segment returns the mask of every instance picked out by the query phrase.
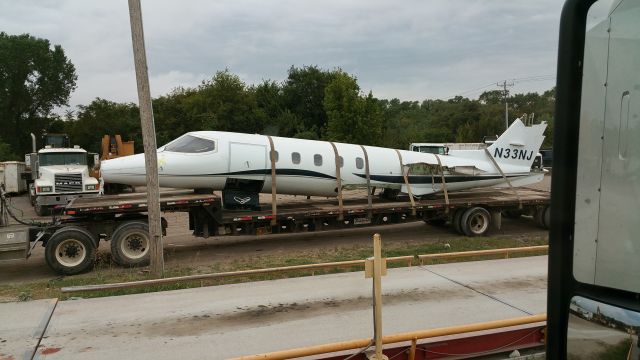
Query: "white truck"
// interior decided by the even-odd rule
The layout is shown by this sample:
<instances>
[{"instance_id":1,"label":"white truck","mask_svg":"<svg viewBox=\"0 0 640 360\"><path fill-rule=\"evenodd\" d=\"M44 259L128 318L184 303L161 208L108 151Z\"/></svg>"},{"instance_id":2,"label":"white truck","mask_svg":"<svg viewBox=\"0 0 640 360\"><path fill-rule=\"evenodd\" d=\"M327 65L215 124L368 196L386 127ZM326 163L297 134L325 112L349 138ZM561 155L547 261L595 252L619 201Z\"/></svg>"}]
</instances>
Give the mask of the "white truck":
<instances>
[{"instance_id":1,"label":"white truck","mask_svg":"<svg viewBox=\"0 0 640 360\"><path fill-rule=\"evenodd\" d=\"M35 136L32 135L34 152L25 155L25 162L30 174L28 172L29 193L31 201L35 208L36 212L39 216L44 216L57 206L63 206L75 198L99 196L100 184L96 178L90 176L90 169L99 166L99 159L97 154L91 154L78 146L69 147L66 135L50 134L43 136L45 147L35 152Z\"/></svg>"}]
</instances>

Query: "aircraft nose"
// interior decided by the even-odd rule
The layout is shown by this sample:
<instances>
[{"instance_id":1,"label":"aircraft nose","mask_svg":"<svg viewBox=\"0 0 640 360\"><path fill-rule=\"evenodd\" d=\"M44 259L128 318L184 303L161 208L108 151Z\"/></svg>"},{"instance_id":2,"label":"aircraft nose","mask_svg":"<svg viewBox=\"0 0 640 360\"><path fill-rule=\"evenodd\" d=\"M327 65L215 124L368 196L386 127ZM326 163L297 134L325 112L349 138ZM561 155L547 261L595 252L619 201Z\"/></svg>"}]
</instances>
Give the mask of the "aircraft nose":
<instances>
[{"instance_id":1,"label":"aircraft nose","mask_svg":"<svg viewBox=\"0 0 640 360\"><path fill-rule=\"evenodd\" d=\"M140 182L140 178L144 179L146 174L145 169L144 154L136 154L132 155L108 160L101 161L101 174L105 182L110 183L116 183L130 185L134 185Z\"/></svg>"}]
</instances>

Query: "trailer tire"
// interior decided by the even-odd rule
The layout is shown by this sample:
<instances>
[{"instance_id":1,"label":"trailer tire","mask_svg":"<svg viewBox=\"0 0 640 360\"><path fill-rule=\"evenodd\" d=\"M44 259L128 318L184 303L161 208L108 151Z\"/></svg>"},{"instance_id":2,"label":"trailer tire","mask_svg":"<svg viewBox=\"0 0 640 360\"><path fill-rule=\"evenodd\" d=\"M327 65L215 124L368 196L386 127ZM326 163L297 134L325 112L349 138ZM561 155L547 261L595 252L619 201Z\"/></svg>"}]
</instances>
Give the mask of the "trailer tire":
<instances>
[{"instance_id":1,"label":"trailer tire","mask_svg":"<svg viewBox=\"0 0 640 360\"><path fill-rule=\"evenodd\" d=\"M56 231L48 240L45 249L45 260L48 266L57 273L65 275L73 275L88 271L94 267L96 256L97 242L91 233L82 228L73 226L67 226Z\"/></svg>"},{"instance_id":2,"label":"trailer tire","mask_svg":"<svg viewBox=\"0 0 640 360\"><path fill-rule=\"evenodd\" d=\"M462 216L460 220L460 227L464 235L471 237L480 236L486 235L490 228L491 220L491 216L489 212L485 209L481 207L474 207L466 210Z\"/></svg>"},{"instance_id":3,"label":"trailer tire","mask_svg":"<svg viewBox=\"0 0 640 360\"><path fill-rule=\"evenodd\" d=\"M548 229L550 225L550 206L543 206L545 207L540 207L535 210L534 217L536 224L545 229Z\"/></svg>"},{"instance_id":4,"label":"trailer tire","mask_svg":"<svg viewBox=\"0 0 640 360\"><path fill-rule=\"evenodd\" d=\"M118 264L122 266L145 266L149 264L150 258L150 246L151 242L149 232L148 224L143 221L128 221L118 226L111 236L111 251L113 260Z\"/></svg>"},{"instance_id":5,"label":"trailer tire","mask_svg":"<svg viewBox=\"0 0 640 360\"><path fill-rule=\"evenodd\" d=\"M452 223L455 231L459 234L461 235L465 235L461 227L461 219L463 214L465 213L466 209L458 209L454 214L452 219Z\"/></svg>"},{"instance_id":6,"label":"trailer tire","mask_svg":"<svg viewBox=\"0 0 640 360\"><path fill-rule=\"evenodd\" d=\"M551 211L550 213L551 207L549 206L547 206L544 211L543 216L544 225L546 229L549 229L551 225L551 217L550 219Z\"/></svg>"}]
</instances>

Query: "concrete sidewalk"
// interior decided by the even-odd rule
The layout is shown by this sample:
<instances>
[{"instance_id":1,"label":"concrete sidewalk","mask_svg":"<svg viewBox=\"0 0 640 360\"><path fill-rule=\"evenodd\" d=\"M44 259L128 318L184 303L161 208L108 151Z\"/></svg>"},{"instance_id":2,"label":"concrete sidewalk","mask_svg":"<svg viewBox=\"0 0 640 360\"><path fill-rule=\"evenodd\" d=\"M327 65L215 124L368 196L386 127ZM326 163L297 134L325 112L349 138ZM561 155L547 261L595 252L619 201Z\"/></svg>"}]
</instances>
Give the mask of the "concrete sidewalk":
<instances>
[{"instance_id":1,"label":"concrete sidewalk","mask_svg":"<svg viewBox=\"0 0 640 360\"><path fill-rule=\"evenodd\" d=\"M365 280L362 272L357 272L172 291L167 292L59 302L36 353L36 358L91 359L133 358L140 359L178 358L182 360L207 358L220 359L236 356L368 337L372 336L371 279ZM387 334L514 317L544 312L546 308L546 284L547 256L391 269L383 281L383 332ZM3 339L18 326L10 323L18 320L9 314L33 312L32 303L0 304L0 335ZM0 359L13 357L17 360L35 349L33 341L24 341L5 348L0 342ZM31 328L42 321L33 319Z\"/></svg>"}]
</instances>

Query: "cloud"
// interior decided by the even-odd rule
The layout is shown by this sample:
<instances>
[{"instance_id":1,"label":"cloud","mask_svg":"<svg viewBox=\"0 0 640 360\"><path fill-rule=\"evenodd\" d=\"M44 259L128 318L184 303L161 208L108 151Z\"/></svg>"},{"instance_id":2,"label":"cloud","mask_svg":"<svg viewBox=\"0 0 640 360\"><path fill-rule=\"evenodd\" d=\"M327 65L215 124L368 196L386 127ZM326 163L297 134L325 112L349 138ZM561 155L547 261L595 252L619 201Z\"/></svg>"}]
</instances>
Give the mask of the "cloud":
<instances>
[{"instance_id":1,"label":"cloud","mask_svg":"<svg viewBox=\"0 0 640 360\"><path fill-rule=\"evenodd\" d=\"M257 83L264 79L285 80L289 66L317 65L329 69L339 67L356 76L364 91L372 90L376 97L415 100L443 98L499 80L555 73L559 17L562 0L544 0L532 2L487 0L479 1L448 0L391 2L378 0L345 2L336 0L314 1L285 0L261 1L193 1L145 0L142 4L152 92L156 97L178 86L192 86L226 68L239 75L248 83ZM76 67L79 78L78 87L71 99L72 105L83 104L98 96L117 101L136 101L136 94L127 2L123 0L95 2L68 0L4 2L0 16L5 31L15 34L26 32L62 45ZM514 91L544 90L553 86L553 81L515 84Z\"/></svg>"}]
</instances>

